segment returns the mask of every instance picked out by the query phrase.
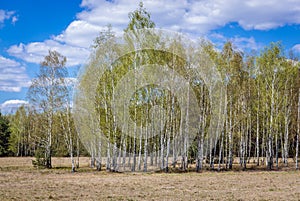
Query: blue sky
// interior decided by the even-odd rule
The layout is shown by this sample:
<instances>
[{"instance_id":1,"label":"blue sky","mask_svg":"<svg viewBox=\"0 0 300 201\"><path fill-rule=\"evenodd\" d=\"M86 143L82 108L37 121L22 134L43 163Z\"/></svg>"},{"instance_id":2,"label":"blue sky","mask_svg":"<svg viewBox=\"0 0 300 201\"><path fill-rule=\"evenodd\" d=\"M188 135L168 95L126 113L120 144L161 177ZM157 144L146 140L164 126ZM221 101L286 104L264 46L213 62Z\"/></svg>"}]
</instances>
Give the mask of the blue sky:
<instances>
[{"instance_id":1,"label":"blue sky","mask_svg":"<svg viewBox=\"0 0 300 201\"><path fill-rule=\"evenodd\" d=\"M79 68L87 62L90 52L90 45L99 32L104 29L110 23L119 35L128 23L128 12L135 10L140 2L136 0L131 1L123 0L108 1L102 0L53 0L49 1L35 0L0 0L0 108L1 112L7 112L27 102L26 97L27 90L30 85L30 81L38 72L39 64L47 54L49 49L58 51L67 57L67 67L71 73L70 78L74 79ZM144 2L145 7L150 13L157 27L186 33L194 37L206 37L218 44L221 44L228 40L232 40L236 47L245 51L254 50L258 51L273 41L281 41L286 51L293 49L298 55L300 51L300 2L296 0L251 0L247 1L229 0L204 0L200 1L188 0L149 0Z\"/></svg>"}]
</instances>

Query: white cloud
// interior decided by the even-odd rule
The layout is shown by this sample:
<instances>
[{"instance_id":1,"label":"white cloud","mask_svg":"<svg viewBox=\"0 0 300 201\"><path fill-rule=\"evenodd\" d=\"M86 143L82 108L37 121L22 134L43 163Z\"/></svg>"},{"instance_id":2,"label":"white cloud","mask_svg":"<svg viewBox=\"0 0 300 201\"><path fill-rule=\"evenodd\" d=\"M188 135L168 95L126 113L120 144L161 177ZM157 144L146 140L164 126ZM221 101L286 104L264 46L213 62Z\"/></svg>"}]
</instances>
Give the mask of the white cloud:
<instances>
[{"instance_id":1,"label":"white cloud","mask_svg":"<svg viewBox=\"0 0 300 201\"><path fill-rule=\"evenodd\" d=\"M297 44L293 46L292 49L297 55L298 57L300 53L300 44Z\"/></svg>"},{"instance_id":2,"label":"white cloud","mask_svg":"<svg viewBox=\"0 0 300 201\"><path fill-rule=\"evenodd\" d=\"M1 105L2 108L7 107L13 107L17 106L24 105L28 104L28 101L20 100L10 100L6 101L2 104Z\"/></svg>"},{"instance_id":3,"label":"white cloud","mask_svg":"<svg viewBox=\"0 0 300 201\"><path fill-rule=\"evenodd\" d=\"M30 85L30 81L28 76L25 71L25 66L13 60L4 57L0 55L0 91L14 92L18 92L21 91L22 87L27 87Z\"/></svg>"},{"instance_id":4,"label":"white cloud","mask_svg":"<svg viewBox=\"0 0 300 201\"><path fill-rule=\"evenodd\" d=\"M204 0L200 1L192 0L165 0L161 1L145 0L144 5L151 14L151 16L160 28L170 28L179 27L183 31L195 31L199 33L205 33L211 30L225 25L231 22L236 22L245 29L249 29L266 30L282 26L286 24L296 24L300 23L300 3L296 0L289 0L285 1L277 0L253 0L249 1L229 0ZM109 23L121 30L125 27L128 22L128 12L135 10L140 0L134 0L129 4L127 0L121 0L109 2L103 0L99 1L93 0L83 0L81 6L88 8L77 15L78 19L97 25L103 26Z\"/></svg>"},{"instance_id":5,"label":"white cloud","mask_svg":"<svg viewBox=\"0 0 300 201\"><path fill-rule=\"evenodd\" d=\"M228 38L221 34L213 33L214 34L210 34L208 38L219 48L222 48L225 42L230 41L232 42L235 48L244 52L248 52L253 50L255 51L260 49L263 45L256 42L255 38L253 37L244 37L236 36L229 38Z\"/></svg>"},{"instance_id":6,"label":"white cloud","mask_svg":"<svg viewBox=\"0 0 300 201\"><path fill-rule=\"evenodd\" d=\"M5 103L0 104L0 111L5 114L10 113L12 113L16 111L19 107L23 105L27 105L29 104L28 101L20 100L9 100L7 101L3 102Z\"/></svg>"},{"instance_id":7,"label":"white cloud","mask_svg":"<svg viewBox=\"0 0 300 201\"><path fill-rule=\"evenodd\" d=\"M14 16L12 18L12 24L14 24L18 21L18 17Z\"/></svg>"},{"instance_id":8,"label":"white cloud","mask_svg":"<svg viewBox=\"0 0 300 201\"><path fill-rule=\"evenodd\" d=\"M93 25L86 21L79 20L75 20L68 26L66 30L61 33L60 35L52 37L54 41L55 40L59 42L65 43L72 46L79 47L89 48L92 43L93 39L99 34L99 31L104 29L105 27Z\"/></svg>"},{"instance_id":9,"label":"white cloud","mask_svg":"<svg viewBox=\"0 0 300 201\"><path fill-rule=\"evenodd\" d=\"M204 0L200 1L192 0L144 0L145 7L151 14L151 18L156 24L158 28L169 29L188 33L195 36L206 34L210 31L221 27L229 23L234 22L238 23L241 27L247 30L269 30L289 24L300 24L300 3L296 0L289 0L285 1L279 0L252 0L248 1L232 0ZM60 35L51 36L48 40L26 44L20 44L12 46L8 49L9 54L29 62L40 63L47 54L49 49L56 50L66 56L68 60L67 66L72 66L82 64L88 60L90 50L89 48L93 40L104 27L111 23L114 32L121 33L126 26L129 20L128 13L135 10L139 4L139 0L128 1L124 0L109 1L103 0L83 0L81 4L83 11L77 14L77 19L70 23L66 30L63 30ZM245 48L257 49L257 45L254 38L237 38L232 39Z\"/></svg>"},{"instance_id":10,"label":"white cloud","mask_svg":"<svg viewBox=\"0 0 300 201\"><path fill-rule=\"evenodd\" d=\"M39 63L43 61L45 56L47 55L49 50L55 50L59 52L63 55L67 57L67 66L73 66L82 64L87 61L88 58L90 53L88 49L83 47L69 45L67 44L63 44L55 40L47 40L43 42L35 42L24 45L25 44L21 43L18 45L14 45L12 46L7 50L10 55L14 56L23 60L27 62L35 63Z\"/></svg>"},{"instance_id":11,"label":"white cloud","mask_svg":"<svg viewBox=\"0 0 300 201\"><path fill-rule=\"evenodd\" d=\"M4 22L6 20L10 20L11 18L11 22L14 24L18 19L15 15L14 17L15 11L9 11L1 10L0 8L0 28L1 26Z\"/></svg>"},{"instance_id":12,"label":"white cloud","mask_svg":"<svg viewBox=\"0 0 300 201\"><path fill-rule=\"evenodd\" d=\"M257 50L263 46L259 44L255 41L254 37L248 37L250 38L243 37L239 37L235 36L237 37L232 38L233 44L235 44L239 49L244 50Z\"/></svg>"}]
</instances>

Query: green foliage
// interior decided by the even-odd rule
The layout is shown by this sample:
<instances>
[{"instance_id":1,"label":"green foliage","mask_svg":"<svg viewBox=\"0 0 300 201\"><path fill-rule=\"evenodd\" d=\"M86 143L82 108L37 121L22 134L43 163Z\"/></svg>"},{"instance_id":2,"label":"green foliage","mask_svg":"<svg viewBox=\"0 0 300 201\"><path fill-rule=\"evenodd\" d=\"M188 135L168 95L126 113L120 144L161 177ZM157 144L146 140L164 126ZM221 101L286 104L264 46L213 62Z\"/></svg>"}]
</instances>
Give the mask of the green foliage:
<instances>
[{"instance_id":1,"label":"green foliage","mask_svg":"<svg viewBox=\"0 0 300 201\"><path fill-rule=\"evenodd\" d=\"M0 156L8 156L10 152L9 151L8 146L9 148L9 139L11 132L10 134L9 126L9 122L7 118L1 114L1 111L0 114Z\"/></svg>"},{"instance_id":2,"label":"green foliage","mask_svg":"<svg viewBox=\"0 0 300 201\"><path fill-rule=\"evenodd\" d=\"M144 7L142 2L140 2L139 7L138 9L133 12L130 12L129 15L130 22L129 22L127 27L125 30L125 31L129 31L129 30L133 31L138 29L149 28L155 28L155 24L150 18L150 13L148 13Z\"/></svg>"},{"instance_id":3,"label":"green foliage","mask_svg":"<svg viewBox=\"0 0 300 201\"><path fill-rule=\"evenodd\" d=\"M45 150L44 150L40 147L39 146L37 150L35 150L35 158L36 159L32 160L32 165L37 168L46 168L47 162L46 164L47 159L45 157Z\"/></svg>"},{"instance_id":4,"label":"green foliage","mask_svg":"<svg viewBox=\"0 0 300 201\"><path fill-rule=\"evenodd\" d=\"M115 37L115 36L112 30L112 26L110 25L108 25L107 28L107 30L104 30L99 33L99 36L96 37L93 42L92 48L94 48L96 50L103 45L103 44L108 42Z\"/></svg>"},{"instance_id":5,"label":"green foliage","mask_svg":"<svg viewBox=\"0 0 300 201\"><path fill-rule=\"evenodd\" d=\"M31 133L32 135L32 114L29 107L25 106L20 106L14 115L10 115L9 117L10 121L10 128L11 134L9 140L9 150L16 156L29 156L33 155L32 148L32 143L30 143L30 139L29 137Z\"/></svg>"}]
</instances>

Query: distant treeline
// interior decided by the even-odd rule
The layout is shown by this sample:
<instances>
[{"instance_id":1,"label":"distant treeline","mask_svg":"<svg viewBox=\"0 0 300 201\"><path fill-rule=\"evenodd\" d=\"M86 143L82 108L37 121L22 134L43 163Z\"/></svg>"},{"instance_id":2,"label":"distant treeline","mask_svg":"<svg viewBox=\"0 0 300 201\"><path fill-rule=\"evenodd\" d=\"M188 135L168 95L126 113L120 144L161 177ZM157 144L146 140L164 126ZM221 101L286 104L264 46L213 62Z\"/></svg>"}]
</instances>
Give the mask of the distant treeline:
<instances>
[{"instance_id":1,"label":"distant treeline","mask_svg":"<svg viewBox=\"0 0 300 201\"><path fill-rule=\"evenodd\" d=\"M0 133L0 156L34 156L43 149L42 142L43 137L45 130L45 119L43 119L43 115L38 113L32 108L29 107L29 106L23 105L13 114L2 115L0 112L0 125L1 130ZM53 147L53 151L52 149L53 156L62 157L66 157L70 155L68 151L67 145L65 141L64 130L61 125L61 121L58 115L54 118L58 120L54 124ZM88 156L88 154L78 138L78 137L73 126L72 128L74 144L74 154L76 155L78 150L81 156Z\"/></svg>"}]
</instances>

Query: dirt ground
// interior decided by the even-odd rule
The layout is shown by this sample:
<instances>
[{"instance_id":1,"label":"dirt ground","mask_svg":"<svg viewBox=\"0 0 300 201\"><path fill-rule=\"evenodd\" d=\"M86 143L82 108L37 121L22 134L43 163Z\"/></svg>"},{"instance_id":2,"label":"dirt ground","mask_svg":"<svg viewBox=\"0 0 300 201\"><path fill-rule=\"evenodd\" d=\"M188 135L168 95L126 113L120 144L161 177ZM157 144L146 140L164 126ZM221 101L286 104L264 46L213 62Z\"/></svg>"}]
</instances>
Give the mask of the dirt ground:
<instances>
[{"instance_id":1,"label":"dirt ground","mask_svg":"<svg viewBox=\"0 0 300 201\"><path fill-rule=\"evenodd\" d=\"M257 171L257 170L217 172L206 171L201 173L193 173L195 172L184 173L109 173L105 171L98 172L87 167L90 159L86 158L80 159L82 168L75 173L71 173L69 168L64 168L68 163L68 159L64 158L53 158L54 168L50 170L40 169L34 169L31 165L32 158L0 158L0 200L300 200L300 171Z\"/></svg>"}]
</instances>

